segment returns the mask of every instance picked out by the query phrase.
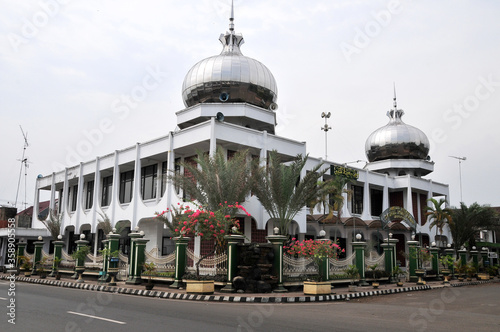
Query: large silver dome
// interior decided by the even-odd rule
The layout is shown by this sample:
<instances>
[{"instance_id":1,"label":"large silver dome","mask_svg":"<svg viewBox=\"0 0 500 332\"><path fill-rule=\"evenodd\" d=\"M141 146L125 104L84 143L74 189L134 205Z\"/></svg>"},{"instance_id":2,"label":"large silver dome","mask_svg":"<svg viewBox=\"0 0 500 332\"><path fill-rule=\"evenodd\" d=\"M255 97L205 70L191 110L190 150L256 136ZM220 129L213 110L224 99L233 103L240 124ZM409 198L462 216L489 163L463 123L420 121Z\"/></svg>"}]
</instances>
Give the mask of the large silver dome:
<instances>
[{"instance_id":1,"label":"large silver dome","mask_svg":"<svg viewBox=\"0 0 500 332\"><path fill-rule=\"evenodd\" d=\"M231 14L229 31L225 35L221 34L219 39L224 47L220 55L209 57L197 63L190 69L185 77L182 90L184 104L188 107L201 103L244 102L275 111L277 98L277 87L275 79L269 69L258 61L243 55L240 50L240 46L244 43L243 36L234 33L233 15Z\"/></svg>"},{"instance_id":2,"label":"large silver dome","mask_svg":"<svg viewBox=\"0 0 500 332\"><path fill-rule=\"evenodd\" d=\"M395 109L386 113L390 119L389 123L385 126L378 129L371 134L368 138L365 145L365 151L369 162L390 159L418 159L425 160L428 156L430 145L427 136L419 129L404 123L401 118L404 113L402 110L397 110L395 105Z\"/></svg>"}]
</instances>

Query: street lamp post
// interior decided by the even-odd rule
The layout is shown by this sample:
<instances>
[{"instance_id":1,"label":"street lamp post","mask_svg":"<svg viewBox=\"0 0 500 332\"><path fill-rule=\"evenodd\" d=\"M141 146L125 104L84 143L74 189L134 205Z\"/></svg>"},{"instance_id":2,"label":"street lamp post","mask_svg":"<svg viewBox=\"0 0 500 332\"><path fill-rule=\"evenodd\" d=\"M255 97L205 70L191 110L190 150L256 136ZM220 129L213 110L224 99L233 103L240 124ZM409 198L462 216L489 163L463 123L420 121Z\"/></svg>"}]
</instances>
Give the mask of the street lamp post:
<instances>
[{"instance_id":1,"label":"street lamp post","mask_svg":"<svg viewBox=\"0 0 500 332\"><path fill-rule=\"evenodd\" d=\"M460 183L460 201L463 202L462 193L462 185L461 168L461 162L466 160L468 158L464 157L448 156L450 157L458 160L459 162L459 175Z\"/></svg>"},{"instance_id":2,"label":"street lamp post","mask_svg":"<svg viewBox=\"0 0 500 332\"><path fill-rule=\"evenodd\" d=\"M332 129L328 124L327 122L331 115L331 112L325 113L326 112L322 112L321 117L324 118L325 118L325 123L323 127L320 129L325 131L325 160L327 160L327 152L328 154L327 145L327 132L331 129Z\"/></svg>"}]
</instances>

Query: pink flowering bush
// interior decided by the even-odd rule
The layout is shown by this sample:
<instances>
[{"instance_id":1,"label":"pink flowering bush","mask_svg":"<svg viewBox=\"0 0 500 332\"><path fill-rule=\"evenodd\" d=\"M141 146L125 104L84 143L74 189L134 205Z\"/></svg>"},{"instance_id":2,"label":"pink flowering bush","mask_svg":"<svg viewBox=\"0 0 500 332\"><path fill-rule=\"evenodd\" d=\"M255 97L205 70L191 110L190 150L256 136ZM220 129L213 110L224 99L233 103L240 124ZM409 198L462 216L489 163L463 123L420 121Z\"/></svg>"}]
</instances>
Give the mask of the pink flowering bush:
<instances>
[{"instance_id":1,"label":"pink flowering bush","mask_svg":"<svg viewBox=\"0 0 500 332\"><path fill-rule=\"evenodd\" d=\"M239 209L249 216L251 215L238 202L231 204L224 202L219 204L220 208L215 211L210 211L193 203L185 206L180 204L176 207L159 213L157 217L166 223L175 237L191 236L192 237L198 236L203 240L213 240L215 244L214 250L201 258L197 263L197 275L199 275L199 265L202 260L216 252L223 252L226 248L225 236L231 233L236 234L241 234L239 221L233 217ZM172 217L170 222L165 215L167 212L171 212Z\"/></svg>"},{"instance_id":2,"label":"pink flowering bush","mask_svg":"<svg viewBox=\"0 0 500 332\"><path fill-rule=\"evenodd\" d=\"M320 263L326 258L333 259L337 259L339 251L344 252L345 250L340 248L340 246L330 241L312 240L312 239L301 241L293 238L289 245L284 246L284 250L290 255L296 257L300 257L311 258L319 271L319 278L321 281L323 277L319 268Z\"/></svg>"}]
</instances>

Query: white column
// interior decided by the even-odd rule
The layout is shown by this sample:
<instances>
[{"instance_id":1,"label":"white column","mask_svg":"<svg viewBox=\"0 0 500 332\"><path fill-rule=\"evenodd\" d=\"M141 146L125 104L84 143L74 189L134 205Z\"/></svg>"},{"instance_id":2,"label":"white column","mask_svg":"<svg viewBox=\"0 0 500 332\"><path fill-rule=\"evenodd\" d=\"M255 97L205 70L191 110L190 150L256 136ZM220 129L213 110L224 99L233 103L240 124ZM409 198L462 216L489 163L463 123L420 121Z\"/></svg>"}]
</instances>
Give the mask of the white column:
<instances>
[{"instance_id":1,"label":"white column","mask_svg":"<svg viewBox=\"0 0 500 332\"><path fill-rule=\"evenodd\" d=\"M84 184L83 179L83 162L80 162L78 174L77 192L76 195L77 195L76 200L77 200L76 209L74 213L75 220L74 225L75 223L75 232L81 233L80 232L80 226L81 222L80 217L83 211L82 196L83 188Z\"/></svg>"},{"instance_id":2,"label":"white column","mask_svg":"<svg viewBox=\"0 0 500 332\"><path fill-rule=\"evenodd\" d=\"M406 205L406 209L413 217L413 209L412 196L412 192L411 179L410 175L407 175L407 196Z\"/></svg>"},{"instance_id":3,"label":"white column","mask_svg":"<svg viewBox=\"0 0 500 332\"><path fill-rule=\"evenodd\" d=\"M51 184L51 188L49 208L51 212L52 211L57 214L55 208L55 172L52 173ZM38 214L39 213L35 214L38 215Z\"/></svg>"},{"instance_id":4,"label":"white column","mask_svg":"<svg viewBox=\"0 0 500 332\"><path fill-rule=\"evenodd\" d=\"M61 213L64 215L70 215L67 213L68 209L67 208L69 196L68 176L68 168L65 168L64 174L63 191L63 196L61 199Z\"/></svg>"},{"instance_id":5,"label":"white column","mask_svg":"<svg viewBox=\"0 0 500 332\"><path fill-rule=\"evenodd\" d=\"M119 193L120 175L120 171L118 161L119 163L119 158L118 151L115 151L114 156L113 182L112 187L110 204L108 208L110 212L108 215L111 221L112 226L116 225L115 215L116 209L119 204Z\"/></svg>"},{"instance_id":6,"label":"white column","mask_svg":"<svg viewBox=\"0 0 500 332\"><path fill-rule=\"evenodd\" d=\"M389 193L388 180L388 176L389 175L385 174L385 180L383 190L383 202L382 211L384 211L388 209L389 207Z\"/></svg>"},{"instance_id":7,"label":"white column","mask_svg":"<svg viewBox=\"0 0 500 332\"><path fill-rule=\"evenodd\" d=\"M174 137L173 132L169 132L169 148L167 156L167 168L168 172L175 172L175 152L173 146L174 141ZM166 190L165 195L167 195L167 208L170 208L172 204L172 196L176 194L171 180L169 178L167 181L167 186Z\"/></svg>"},{"instance_id":8,"label":"white column","mask_svg":"<svg viewBox=\"0 0 500 332\"><path fill-rule=\"evenodd\" d=\"M369 178L369 171L365 169L365 179L363 191L363 209L361 218L364 220L370 220L372 219L371 214L371 201L370 197Z\"/></svg>"},{"instance_id":9,"label":"white column","mask_svg":"<svg viewBox=\"0 0 500 332\"><path fill-rule=\"evenodd\" d=\"M132 211L132 217L130 221L132 231L136 227L138 222L137 218L138 212L138 201L142 201L141 190L141 174L142 168L141 170L140 148L140 144L136 142L136 157L134 167L134 181L132 185L132 191L133 195L129 207Z\"/></svg>"},{"instance_id":10,"label":"white column","mask_svg":"<svg viewBox=\"0 0 500 332\"><path fill-rule=\"evenodd\" d=\"M210 157L213 157L215 155L216 149L216 144L215 125L216 127L215 117L211 117L211 124L210 143L210 149L209 153Z\"/></svg>"}]
</instances>

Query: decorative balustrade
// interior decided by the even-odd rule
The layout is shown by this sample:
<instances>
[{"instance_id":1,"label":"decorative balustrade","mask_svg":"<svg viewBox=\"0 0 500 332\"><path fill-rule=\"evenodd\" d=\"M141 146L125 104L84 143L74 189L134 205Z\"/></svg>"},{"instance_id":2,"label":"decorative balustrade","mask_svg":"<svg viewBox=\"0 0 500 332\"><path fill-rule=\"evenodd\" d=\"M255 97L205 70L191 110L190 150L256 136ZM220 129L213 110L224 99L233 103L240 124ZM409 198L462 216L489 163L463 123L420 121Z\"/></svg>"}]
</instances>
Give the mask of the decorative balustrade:
<instances>
[{"instance_id":1,"label":"decorative balustrade","mask_svg":"<svg viewBox=\"0 0 500 332\"><path fill-rule=\"evenodd\" d=\"M149 252L145 252L145 259L147 263L153 262L157 267L157 272L171 272L175 271L175 251L169 255L163 256L159 256L159 248L154 248Z\"/></svg>"},{"instance_id":2,"label":"decorative balustrade","mask_svg":"<svg viewBox=\"0 0 500 332\"><path fill-rule=\"evenodd\" d=\"M283 254L283 275L287 277L298 277L302 275L313 275L318 273L318 269L314 262L311 258L307 258L303 257L297 258L287 254Z\"/></svg>"},{"instance_id":3,"label":"decorative balustrade","mask_svg":"<svg viewBox=\"0 0 500 332\"><path fill-rule=\"evenodd\" d=\"M203 259L200 264L199 270L201 275L227 275L227 253L217 255L213 255ZM196 263L200 260L200 256L194 254L192 250L188 248L187 253L188 259L192 260L192 265L188 264L186 267L187 272L191 273L195 273L196 269Z\"/></svg>"},{"instance_id":4,"label":"decorative balustrade","mask_svg":"<svg viewBox=\"0 0 500 332\"><path fill-rule=\"evenodd\" d=\"M330 275L337 274L342 274L344 270L346 270L347 269L349 265L351 265L355 264L355 259L356 255L354 251L350 256L340 260L335 260L331 259L330 262L330 268L329 266L330 271Z\"/></svg>"},{"instance_id":5,"label":"decorative balustrade","mask_svg":"<svg viewBox=\"0 0 500 332\"><path fill-rule=\"evenodd\" d=\"M380 254L382 255L375 254L371 254L370 253L369 258L365 258L365 265L368 269L371 266L377 265L377 268L374 270L384 270L385 266L384 267L385 259L385 253Z\"/></svg>"}]
</instances>

